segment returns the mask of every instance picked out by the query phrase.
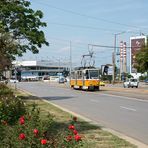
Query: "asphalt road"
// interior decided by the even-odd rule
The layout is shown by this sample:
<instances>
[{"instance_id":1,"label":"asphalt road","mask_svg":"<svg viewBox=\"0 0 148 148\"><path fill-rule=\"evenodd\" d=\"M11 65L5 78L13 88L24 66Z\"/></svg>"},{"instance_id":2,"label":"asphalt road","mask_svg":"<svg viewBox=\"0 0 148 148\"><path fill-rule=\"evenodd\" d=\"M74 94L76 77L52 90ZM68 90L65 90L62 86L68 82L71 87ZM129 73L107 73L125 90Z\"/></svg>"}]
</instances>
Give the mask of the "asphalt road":
<instances>
[{"instance_id":1,"label":"asphalt road","mask_svg":"<svg viewBox=\"0 0 148 148\"><path fill-rule=\"evenodd\" d=\"M146 144L148 144L148 100L144 100L136 99L132 97L122 96L123 95L119 93L117 94L109 94L105 92L107 91L95 92L91 92L75 90L69 89L65 87L59 87L52 85L48 83L32 82L22 82L17 84L17 87L25 90L32 93L37 96L41 97L69 110L88 118L104 126L112 129L122 133L128 136L138 140Z\"/></svg>"}]
</instances>

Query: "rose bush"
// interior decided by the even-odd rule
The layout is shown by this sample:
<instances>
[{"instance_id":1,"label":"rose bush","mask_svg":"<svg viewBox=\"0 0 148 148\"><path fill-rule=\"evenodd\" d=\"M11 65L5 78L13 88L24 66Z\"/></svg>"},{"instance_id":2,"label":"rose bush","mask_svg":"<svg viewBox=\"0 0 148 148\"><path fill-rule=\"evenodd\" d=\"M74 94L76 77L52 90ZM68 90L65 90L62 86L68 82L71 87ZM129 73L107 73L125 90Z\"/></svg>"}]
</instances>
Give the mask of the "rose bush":
<instances>
[{"instance_id":1,"label":"rose bush","mask_svg":"<svg viewBox=\"0 0 148 148\"><path fill-rule=\"evenodd\" d=\"M0 127L1 132L0 135L0 147L25 148L39 148L43 147L52 148L62 148L60 147L67 148L79 148L83 146L83 143L81 135L79 135L77 128L76 130L76 125L72 125L73 121L72 121L64 132L58 131L59 132L55 136L52 132L54 121L51 115L47 116L46 120L41 120L40 113L40 109L34 104L31 110L29 111L24 115L19 118L17 123L13 126L9 124L1 124ZM4 134L1 136L2 132Z\"/></svg>"},{"instance_id":2,"label":"rose bush","mask_svg":"<svg viewBox=\"0 0 148 148\"><path fill-rule=\"evenodd\" d=\"M46 120L41 120L40 115L40 110L35 104L31 105L33 106L31 110L27 111L25 115L21 116L20 117L17 123L13 125L7 124L8 125L1 124L0 126L0 130L2 130L3 134L0 140L0 147L4 147L21 148L39 148L43 146L48 144L48 136L44 133L48 130L50 130L50 125L52 124L52 120L51 116L46 118ZM1 137L1 133L0 135Z\"/></svg>"},{"instance_id":3,"label":"rose bush","mask_svg":"<svg viewBox=\"0 0 148 148\"><path fill-rule=\"evenodd\" d=\"M72 117L72 121L69 124L66 129L63 129L63 131L58 131L56 128L55 123L52 116L50 114L48 115L43 119L40 115L40 110L37 106L36 104L33 104L29 106L30 107L24 105L23 101L17 97L13 95L12 91L7 88L7 87L4 88L2 92L0 93L4 92L2 96L0 96L0 148L5 148L9 147L14 148L40 148L44 147L51 148L78 148L82 147L84 143L83 142L82 137L79 133L78 129L76 127L77 121L77 117ZM7 89L7 91L4 90Z\"/></svg>"},{"instance_id":4,"label":"rose bush","mask_svg":"<svg viewBox=\"0 0 148 148\"><path fill-rule=\"evenodd\" d=\"M72 119L68 127L66 132L65 132L66 134L64 140L64 144L63 142L64 147L68 148L72 148L70 147L74 148L78 148L83 147L84 143L83 139L82 141L82 136L81 136L76 128L77 120L78 120L77 117L73 116L75 117L72 117Z\"/></svg>"}]
</instances>

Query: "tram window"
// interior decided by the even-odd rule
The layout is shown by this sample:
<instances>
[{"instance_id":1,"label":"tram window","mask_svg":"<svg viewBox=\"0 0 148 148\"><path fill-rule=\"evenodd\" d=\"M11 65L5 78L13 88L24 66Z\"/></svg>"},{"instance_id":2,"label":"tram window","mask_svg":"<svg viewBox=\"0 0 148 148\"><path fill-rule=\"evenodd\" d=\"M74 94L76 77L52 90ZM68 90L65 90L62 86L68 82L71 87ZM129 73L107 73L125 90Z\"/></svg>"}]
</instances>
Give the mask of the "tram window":
<instances>
[{"instance_id":1,"label":"tram window","mask_svg":"<svg viewBox=\"0 0 148 148\"><path fill-rule=\"evenodd\" d=\"M98 79L99 75L98 71L96 70L91 70L89 71L90 77L90 79Z\"/></svg>"},{"instance_id":2,"label":"tram window","mask_svg":"<svg viewBox=\"0 0 148 148\"><path fill-rule=\"evenodd\" d=\"M73 71L71 74L71 78L74 79L75 79L75 73Z\"/></svg>"},{"instance_id":3,"label":"tram window","mask_svg":"<svg viewBox=\"0 0 148 148\"><path fill-rule=\"evenodd\" d=\"M85 77L86 75L86 79L90 79L89 78L88 70L86 70Z\"/></svg>"},{"instance_id":4,"label":"tram window","mask_svg":"<svg viewBox=\"0 0 148 148\"><path fill-rule=\"evenodd\" d=\"M78 79L82 79L82 71L78 71Z\"/></svg>"}]
</instances>

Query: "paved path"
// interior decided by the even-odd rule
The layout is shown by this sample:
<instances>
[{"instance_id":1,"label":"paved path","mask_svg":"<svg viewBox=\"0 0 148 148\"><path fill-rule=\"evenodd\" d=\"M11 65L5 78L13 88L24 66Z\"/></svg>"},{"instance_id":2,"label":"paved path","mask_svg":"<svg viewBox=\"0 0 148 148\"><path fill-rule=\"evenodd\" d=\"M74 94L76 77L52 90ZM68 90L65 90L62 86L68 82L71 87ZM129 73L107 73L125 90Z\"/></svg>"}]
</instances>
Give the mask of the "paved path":
<instances>
[{"instance_id":1,"label":"paved path","mask_svg":"<svg viewBox=\"0 0 148 148\"><path fill-rule=\"evenodd\" d=\"M146 144L148 144L148 101L144 100L133 99L133 98L120 95L115 95L97 92L93 92L81 91L69 89L65 87L59 87L49 84L42 83L36 82L38 83L35 82L31 83L21 83L17 84L19 88L26 90L34 94L39 97L41 97L54 103L86 117L104 126L115 130L125 134L126 135L134 138Z\"/></svg>"}]
</instances>

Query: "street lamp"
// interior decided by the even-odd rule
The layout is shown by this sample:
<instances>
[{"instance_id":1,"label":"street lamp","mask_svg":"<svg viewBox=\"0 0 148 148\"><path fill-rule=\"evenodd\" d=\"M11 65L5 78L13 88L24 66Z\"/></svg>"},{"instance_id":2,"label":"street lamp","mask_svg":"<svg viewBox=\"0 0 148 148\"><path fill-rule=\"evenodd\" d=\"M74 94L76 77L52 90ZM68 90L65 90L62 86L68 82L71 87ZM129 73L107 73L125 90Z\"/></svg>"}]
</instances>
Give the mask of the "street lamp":
<instances>
[{"instance_id":1,"label":"street lamp","mask_svg":"<svg viewBox=\"0 0 148 148\"><path fill-rule=\"evenodd\" d=\"M117 36L123 34L127 32L128 31L121 31L123 32L115 33L114 36L114 51L112 57L113 55L112 59L113 58L112 60L113 64L113 70L112 81L113 85L115 81L115 72L116 58L116 46Z\"/></svg>"},{"instance_id":2,"label":"street lamp","mask_svg":"<svg viewBox=\"0 0 148 148\"><path fill-rule=\"evenodd\" d=\"M70 48L69 46L70 50L70 60L69 58L70 62L70 79L71 77L72 65L72 49L71 40L70 42Z\"/></svg>"}]
</instances>

